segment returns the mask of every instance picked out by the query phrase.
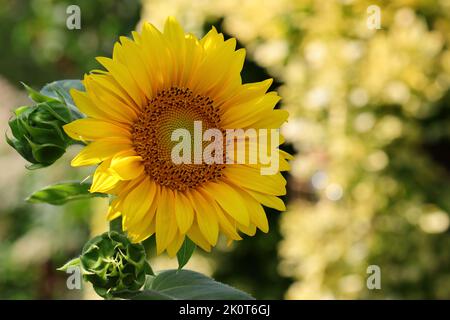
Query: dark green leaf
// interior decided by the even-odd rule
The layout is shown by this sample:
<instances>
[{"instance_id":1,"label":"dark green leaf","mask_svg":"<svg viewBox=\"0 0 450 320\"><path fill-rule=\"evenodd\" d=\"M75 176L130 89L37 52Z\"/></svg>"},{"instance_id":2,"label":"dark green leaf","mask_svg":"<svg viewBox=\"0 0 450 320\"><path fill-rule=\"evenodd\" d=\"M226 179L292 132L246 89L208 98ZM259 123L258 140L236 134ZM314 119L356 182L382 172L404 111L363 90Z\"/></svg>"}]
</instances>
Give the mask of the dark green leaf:
<instances>
[{"instance_id":1,"label":"dark green leaf","mask_svg":"<svg viewBox=\"0 0 450 320\"><path fill-rule=\"evenodd\" d=\"M216 281L202 274L188 270L166 270L159 273L154 277L150 277L144 286L144 290L132 292L128 291L119 293L116 297L136 300L184 299L224 300L254 300L250 295L237 289Z\"/></svg>"},{"instance_id":2,"label":"dark green leaf","mask_svg":"<svg viewBox=\"0 0 450 320\"><path fill-rule=\"evenodd\" d=\"M134 291L128 290L123 290L125 291L118 292L113 295L117 298L132 300L174 300L174 298L170 296L161 293L153 290Z\"/></svg>"},{"instance_id":3,"label":"dark green leaf","mask_svg":"<svg viewBox=\"0 0 450 320\"><path fill-rule=\"evenodd\" d=\"M178 265L178 269L182 269L188 262L192 255L195 250L196 246L188 237L185 237L185 239L180 249L177 254Z\"/></svg>"},{"instance_id":4,"label":"dark green leaf","mask_svg":"<svg viewBox=\"0 0 450 320\"><path fill-rule=\"evenodd\" d=\"M108 195L97 193L89 193L90 183L70 182L65 183L60 183L49 186L37 191L27 198L27 202L38 203L47 203L55 205L61 205L69 201L87 198L96 197L105 197Z\"/></svg>"}]
</instances>

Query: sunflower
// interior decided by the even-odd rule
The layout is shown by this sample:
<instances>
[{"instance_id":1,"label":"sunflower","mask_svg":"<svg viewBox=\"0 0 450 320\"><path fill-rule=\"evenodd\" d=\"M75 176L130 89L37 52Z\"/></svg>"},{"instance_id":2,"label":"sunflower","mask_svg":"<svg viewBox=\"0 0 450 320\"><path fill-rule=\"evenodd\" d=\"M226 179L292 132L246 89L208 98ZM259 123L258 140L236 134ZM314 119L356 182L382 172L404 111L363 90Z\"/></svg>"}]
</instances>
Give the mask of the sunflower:
<instances>
[{"instance_id":1,"label":"sunflower","mask_svg":"<svg viewBox=\"0 0 450 320\"><path fill-rule=\"evenodd\" d=\"M243 84L240 75L245 57L245 49L236 50L236 39L226 39L213 28L201 39L186 33L174 18L168 18L162 32L149 23L144 24L141 32L132 32L132 39L120 36L120 42L115 43L112 58L96 58L107 70L94 70L83 78L85 91L72 90L71 94L78 109L88 117L64 125L65 132L72 138L88 143L71 162L72 166L98 165L95 171L90 192L113 194L107 216L109 220L122 216L122 228L134 242L141 242L155 233L158 254L167 251L170 256L175 256L186 236L203 249L209 251L216 245L220 232L230 241L241 240L242 233L253 237L257 228L268 233L268 222L262 205L284 211L286 206L278 196L284 195L286 182L279 171L288 170L290 155L278 149L279 169L274 175L261 175L261 163L251 164L176 164L170 159L174 142L169 138L175 129L182 128L192 131L194 121L202 121L204 131L209 128L228 129L256 129L279 128L288 116L286 111L273 109L280 98L276 92L267 92L272 80Z\"/></svg>"}]
</instances>

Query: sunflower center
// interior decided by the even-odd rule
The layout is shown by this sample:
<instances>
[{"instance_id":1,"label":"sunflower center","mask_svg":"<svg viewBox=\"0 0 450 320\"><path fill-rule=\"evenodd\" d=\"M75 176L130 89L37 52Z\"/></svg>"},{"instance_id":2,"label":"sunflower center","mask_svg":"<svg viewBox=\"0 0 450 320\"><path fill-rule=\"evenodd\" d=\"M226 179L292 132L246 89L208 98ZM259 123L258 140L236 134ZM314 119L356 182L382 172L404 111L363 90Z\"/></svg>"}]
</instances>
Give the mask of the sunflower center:
<instances>
[{"instance_id":1,"label":"sunflower center","mask_svg":"<svg viewBox=\"0 0 450 320\"><path fill-rule=\"evenodd\" d=\"M173 132L178 129L184 129L190 132L191 144L193 146L194 132L194 121L201 121L203 134L204 130L215 128L220 129L220 116L212 101L209 97L194 94L190 89L174 87L161 91L150 101L134 124L132 130L133 148L143 159L146 174L159 184L177 190L183 191L189 188L194 188L208 181L221 178L224 165L215 163L209 164L205 163L195 164L186 163L176 164L172 161L171 154L173 147L178 143L171 139ZM192 154L192 160L196 154Z\"/></svg>"}]
</instances>

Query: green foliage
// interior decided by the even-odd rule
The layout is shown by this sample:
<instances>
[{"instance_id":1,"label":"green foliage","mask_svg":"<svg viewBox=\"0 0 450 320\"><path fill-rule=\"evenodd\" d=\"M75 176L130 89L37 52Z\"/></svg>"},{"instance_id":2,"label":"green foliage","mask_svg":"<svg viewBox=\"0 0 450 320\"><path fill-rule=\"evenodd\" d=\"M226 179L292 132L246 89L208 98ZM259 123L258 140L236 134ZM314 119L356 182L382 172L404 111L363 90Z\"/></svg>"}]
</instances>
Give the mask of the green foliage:
<instances>
[{"instance_id":1,"label":"green foliage","mask_svg":"<svg viewBox=\"0 0 450 320\"><path fill-rule=\"evenodd\" d=\"M251 296L246 293L224 284L216 281L200 273L188 270L166 270L159 273L155 276L148 277L143 291L135 292L129 290L118 293L117 297L135 300L176 300L180 299L229 300L254 300Z\"/></svg>"},{"instance_id":2,"label":"green foliage","mask_svg":"<svg viewBox=\"0 0 450 320\"><path fill-rule=\"evenodd\" d=\"M107 197L107 195L99 193L90 193L89 189L91 185L90 183L80 182L60 182L62 183L53 184L35 192L27 198L27 201L33 203L47 203L55 205L61 205L66 203L70 201L89 198L96 197Z\"/></svg>"},{"instance_id":3,"label":"green foliage","mask_svg":"<svg viewBox=\"0 0 450 320\"><path fill-rule=\"evenodd\" d=\"M177 253L177 258L179 267L177 268L181 269L186 265L194 252L196 248L196 245L187 237L186 237L180 249Z\"/></svg>"},{"instance_id":4,"label":"green foliage","mask_svg":"<svg viewBox=\"0 0 450 320\"><path fill-rule=\"evenodd\" d=\"M38 85L58 79L71 78L81 78L82 74L99 66L93 57L98 56L110 56L114 42L118 39L119 35L129 34L134 29L139 18L140 0L119 1L101 0L96 1L88 0L33 0L19 0L9 1L0 1L0 38L5 42L0 51L0 68L2 75L6 77L14 84L24 79L33 85ZM81 30L69 30L66 26L67 15L66 10L68 6L74 4L79 5L81 12Z\"/></svg>"}]
</instances>

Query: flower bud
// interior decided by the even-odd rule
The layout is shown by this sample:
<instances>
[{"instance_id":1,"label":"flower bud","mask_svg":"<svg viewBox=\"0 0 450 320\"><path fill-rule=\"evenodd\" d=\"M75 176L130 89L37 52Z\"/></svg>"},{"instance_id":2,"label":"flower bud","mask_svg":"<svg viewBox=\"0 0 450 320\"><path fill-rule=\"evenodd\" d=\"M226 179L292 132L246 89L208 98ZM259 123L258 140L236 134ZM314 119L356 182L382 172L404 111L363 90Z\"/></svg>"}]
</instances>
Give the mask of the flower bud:
<instances>
[{"instance_id":1,"label":"flower bud","mask_svg":"<svg viewBox=\"0 0 450 320\"><path fill-rule=\"evenodd\" d=\"M15 110L14 116L9 123L13 137L6 136L7 141L20 155L34 165L28 167L31 169L48 166L54 162L64 154L67 147L74 142L63 131L62 126L74 120L74 116L64 101L43 95L27 87L30 93L30 97L34 99L37 103L32 106L23 106Z\"/></svg>"},{"instance_id":2,"label":"flower bud","mask_svg":"<svg viewBox=\"0 0 450 320\"><path fill-rule=\"evenodd\" d=\"M85 244L80 259L84 279L92 283L95 290L99 295L105 298L111 298L115 292L123 290L139 290L145 283L146 274L152 274L151 268L146 260L145 250L142 244L134 244L123 234L114 231L110 231L94 238Z\"/></svg>"}]
</instances>

